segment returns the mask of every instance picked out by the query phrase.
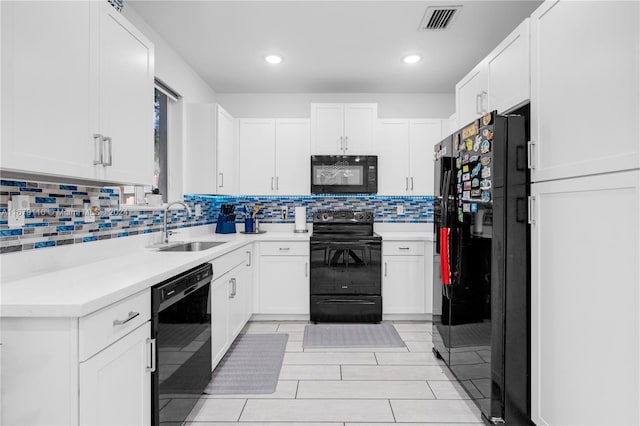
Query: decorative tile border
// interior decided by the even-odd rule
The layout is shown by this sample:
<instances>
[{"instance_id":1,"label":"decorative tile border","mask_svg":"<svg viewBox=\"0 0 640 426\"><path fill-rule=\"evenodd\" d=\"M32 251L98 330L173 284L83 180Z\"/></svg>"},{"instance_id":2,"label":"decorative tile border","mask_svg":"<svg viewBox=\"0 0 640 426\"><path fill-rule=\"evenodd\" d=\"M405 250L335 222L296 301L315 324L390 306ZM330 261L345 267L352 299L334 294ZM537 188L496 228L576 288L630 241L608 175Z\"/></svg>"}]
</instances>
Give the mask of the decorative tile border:
<instances>
[{"instance_id":1,"label":"decorative tile border","mask_svg":"<svg viewBox=\"0 0 640 426\"><path fill-rule=\"evenodd\" d=\"M155 209L120 209L119 196L115 190L108 188L11 180L2 179L0 183L0 253L5 253L83 243L162 231L164 211ZM184 209L171 210L168 220L170 229L207 225L216 223L221 204L236 204L236 222L241 223L245 217L243 206L250 208L257 204L261 209L259 216L263 223L295 223L294 206L307 206L307 222L311 222L313 211L347 209L374 210L376 222L395 223L425 223L433 221L433 197L379 196L360 194L354 195L272 196L211 196L186 194L183 199L192 209L192 215L197 204L202 208L202 216L188 216ZM19 227L8 227L9 214L18 214L14 208L9 212L8 204L14 194L29 196L30 208L24 212L25 224ZM91 212L90 203L92 197L99 197L99 210ZM287 207L288 214L285 220L281 218L281 207ZM404 206L404 215L397 215L397 205Z\"/></svg>"}]
</instances>

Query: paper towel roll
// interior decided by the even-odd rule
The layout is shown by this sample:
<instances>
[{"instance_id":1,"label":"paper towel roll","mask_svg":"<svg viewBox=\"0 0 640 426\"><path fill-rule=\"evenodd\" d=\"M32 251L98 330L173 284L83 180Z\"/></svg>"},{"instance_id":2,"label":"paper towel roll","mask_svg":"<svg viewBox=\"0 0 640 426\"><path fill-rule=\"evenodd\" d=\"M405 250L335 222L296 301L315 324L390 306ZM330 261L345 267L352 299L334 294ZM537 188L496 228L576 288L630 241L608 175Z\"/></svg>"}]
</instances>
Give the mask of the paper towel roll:
<instances>
[{"instance_id":1,"label":"paper towel roll","mask_svg":"<svg viewBox=\"0 0 640 426\"><path fill-rule=\"evenodd\" d=\"M306 213L306 207L295 207L295 232L307 232Z\"/></svg>"}]
</instances>

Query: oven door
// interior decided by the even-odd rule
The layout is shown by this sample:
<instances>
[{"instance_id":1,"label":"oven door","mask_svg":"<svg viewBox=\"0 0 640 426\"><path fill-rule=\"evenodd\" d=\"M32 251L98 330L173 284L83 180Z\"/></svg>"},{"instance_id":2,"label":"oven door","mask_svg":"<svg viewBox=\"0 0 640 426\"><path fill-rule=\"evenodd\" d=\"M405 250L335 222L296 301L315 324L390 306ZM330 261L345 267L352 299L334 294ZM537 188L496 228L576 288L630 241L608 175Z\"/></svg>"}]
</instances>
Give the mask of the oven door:
<instances>
[{"instance_id":1,"label":"oven door","mask_svg":"<svg viewBox=\"0 0 640 426\"><path fill-rule=\"evenodd\" d=\"M350 241L318 240L311 239L310 248L310 282L312 295L381 295L381 240L355 239Z\"/></svg>"},{"instance_id":2,"label":"oven door","mask_svg":"<svg viewBox=\"0 0 640 426\"><path fill-rule=\"evenodd\" d=\"M311 194L318 194L347 193L370 193L372 194L377 192L377 157L371 156L311 156Z\"/></svg>"}]
</instances>

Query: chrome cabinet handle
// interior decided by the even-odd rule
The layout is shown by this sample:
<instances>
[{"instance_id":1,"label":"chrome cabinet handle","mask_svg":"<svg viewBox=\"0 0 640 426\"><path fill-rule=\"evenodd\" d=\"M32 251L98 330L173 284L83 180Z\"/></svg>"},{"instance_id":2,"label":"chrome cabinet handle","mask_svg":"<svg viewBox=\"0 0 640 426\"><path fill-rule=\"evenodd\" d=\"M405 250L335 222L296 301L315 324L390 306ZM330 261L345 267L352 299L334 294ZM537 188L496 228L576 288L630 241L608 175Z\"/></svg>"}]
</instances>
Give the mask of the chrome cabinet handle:
<instances>
[{"instance_id":1,"label":"chrome cabinet handle","mask_svg":"<svg viewBox=\"0 0 640 426\"><path fill-rule=\"evenodd\" d=\"M408 184L409 178L407 177L405 177L405 190L408 190L409 186L409 182Z\"/></svg>"},{"instance_id":2,"label":"chrome cabinet handle","mask_svg":"<svg viewBox=\"0 0 640 426\"><path fill-rule=\"evenodd\" d=\"M413 192L414 188L414 178L412 177L410 178L411 182L411 189Z\"/></svg>"},{"instance_id":3,"label":"chrome cabinet handle","mask_svg":"<svg viewBox=\"0 0 640 426\"><path fill-rule=\"evenodd\" d=\"M291 249L288 247L280 247L279 250L282 251L288 251Z\"/></svg>"},{"instance_id":4,"label":"chrome cabinet handle","mask_svg":"<svg viewBox=\"0 0 640 426\"><path fill-rule=\"evenodd\" d=\"M233 291L233 295L234 299L237 294L237 282L236 278L232 278Z\"/></svg>"},{"instance_id":5,"label":"chrome cabinet handle","mask_svg":"<svg viewBox=\"0 0 640 426\"><path fill-rule=\"evenodd\" d=\"M340 136L340 151L343 151L344 153L344 141L343 136Z\"/></svg>"},{"instance_id":6,"label":"chrome cabinet handle","mask_svg":"<svg viewBox=\"0 0 640 426\"><path fill-rule=\"evenodd\" d=\"M345 151L348 151L349 147L348 149L348 136L345 136Z\"/></svg>"},{"instance_id":7,"label":"chrome cabinet handle","mask_svg":"<svg viewBox=\"0 0 640 426\"><path fill-rule=\"evenodd\" d=\"M149 346L151 354L150 355L151 365L150 365L146 367L146 371L151 372L155 372L156 370L157 361L156 354L156 339L152 339L148 338L146 341Z\"/></svg>"},{"instance_id":8,"label":"chrome cabinet handle","mask_svg":"<svg viewBox=\"0 0 640 426\"><path fill-rule=\"evenodd\" d=\"M410 250L410 247L399 247L399 250Z\"/></svg>"},{"instance_id":9,"label":"chrome cabinet handle","mask_svg":"<svg viewBox=\"0 0 640 426\"><path fill-rule=\"evenodd\" d=\"M235 291L234 278L231 278L228 282L231 286L231 290L229 295L229 299L233 299L235 296Z\"/></svg>"},{"instance_id":10,"label":"chrome cabinet handle","mask_svg":"<svg viewBox=\"0 0 640 426\"><path fill-rule=\"evenodd\" d=\"M246 251L246 252L248 255L248 260L246 266L251 266L252 264L252 252L250 251Z\"/></svg>"},{"instance_id":11,"label":"chrome cabinet handle","mask_svg":"<svg viewBox=\"0 0 640 426\"><path fill-rule=\"evenodd\" d=\"M279 190L279 177L276 177L276 190Z\"/></svg>"},{"instance_id":12,"label":"chrome cabinet handle","mask_svg":"<svg viewBox=\"0 0 640 426\"><path fill-rule=\"evenodd\" d=\"M125 324L140 315L140 313L138 312L130 311L127 318L123 320L114 320L113 323L114 326L117 326Z\"/></svg>"},{"instance_id":13,"label":"chrome cabinet handle","mask_svg":"<svg viewBox=\"0 0 640 426\"><path fill-rule=\"evenodd\" d=\"M224 174L222 173L218 173L220 182L219 186L221 189L224 185Z\"/></svg>"},{"instance_id":14,"label":"chrome cabinet handle","mask_svg":"<svg viewBox=\"0 0 640 426\"><path fill-rule=\"evenodd\" d=\"M527 154L527 162L528 168L532 170L535 169L534 162L534 152L535 142L531 141L528 141L527 146L528 153Z\"/></svg>"},{"instance_id":15,"label":"chrome cabinet handle","mask_svg":"<svg viewBox=\"0 0 640 426\"><path fill-rule=\"evenodd\" d=\"M482 114L481 107L481 94L477 94L476 97L476 114Z\"/></svg>"},{"instance_id":16,"label":"chrome cabinet handle","mask_svg":"<svg viewBox=\"0 0 640 426\"><path fill-rule=\"evenodd\" d=\"M528 215L527 220L528 224L533 225L537 224L536 223L534 216L534 212L536 197L534 196L529 196L528 199Z\"/></svg>"},{"instance_id":17,"label":"chrome cabinet handle","mask_svg":"<svg viewBox=\"0 0 640 426\"><path fill-rule=\"evenodd\" d=\"M102 167L112 166L112 138L110 137L104 137L103 139L108 148L108 162L104 162Z\"/></svg>"},{"instance_id":18,"label":"chrome cabinet handle","mask_svg":"<svg viewBox=\"0 0 640 426\"><path fill-rule=\"evenodd\" d=\"M273 192L274 188L274 177L271 177L271 189Z\"/></svg>"},{"instance_id":19,"label":"chrome cabinet handle","mask_svg":"<svg viewBox=\"0 0 640 426\"><path fill-rule=\"evenodd\" d=\"M481 112L484 113L488 112L488 94L486 91L482 91L480 95L481 103ZM485 101L487 105L485 109Z\"/></svg>"},{"instance_id":20,"label":"chrome cabinet handle","mask_svg":"<svg viewBox=\"0 0 640 426\"><path fill-rule=\"evenodd\" d=\"M308 266L309 266L308 262L305 262L305 278L308 277Z\"/></svg>"},{"instance_id":21,"label":"chrome cabinet handle","mask_svg":"<svg viewBox=\"0 0 640 426\"><path fill-rule=\"evenodd\" d=\"M98 165L103 164L103 142L104 140L101 134L93 134L94 148L94 156L93 165ZM98 158L96 160L96 154Z\"/></svg>"},{"instance_id":22,"label":"chrome cabinet handle","mask_svg":"<svg viewBox=\"0 0 640 426\"><path fill-rule=\"evenodd\" d=\"M385 278L387 276L388 266L387 262L384 262L384 274Z\"/></svg>"}]
</instances>

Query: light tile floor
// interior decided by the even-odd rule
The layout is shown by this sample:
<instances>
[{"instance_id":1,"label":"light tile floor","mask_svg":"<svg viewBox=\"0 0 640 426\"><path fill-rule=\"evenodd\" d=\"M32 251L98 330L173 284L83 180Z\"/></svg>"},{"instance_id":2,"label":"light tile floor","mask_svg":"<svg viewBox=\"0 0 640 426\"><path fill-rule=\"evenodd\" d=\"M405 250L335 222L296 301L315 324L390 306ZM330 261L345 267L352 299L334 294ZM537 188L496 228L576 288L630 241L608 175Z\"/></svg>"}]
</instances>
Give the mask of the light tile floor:
<instances>
[{"instance_id":1,"label":"light tile floor","mask_svg":"<svg viewBox=\"0 0 640 426\"><path fill-rule=\"evenodd\" d=\"M462 425L481 425L480 412L464 390L469 387L474 394L481 394L485 384L475 379L461 384L456 381L443 363L432 354L431 326L429 322L398 322L394 324L407 347L403 348L358 348L304 351L301 344L306 322L287 321L283 322L250 322L242 332L249 333L289 333L289 339L277 388L274 394L256 395L203 395L197 402L186 425L197 426L243 425L248 426L384 426L402 424L415 426ZM474 354L478 359L485 354ZM469 359L470 364L476 359Z\"/></svg>"}]
</instances>

